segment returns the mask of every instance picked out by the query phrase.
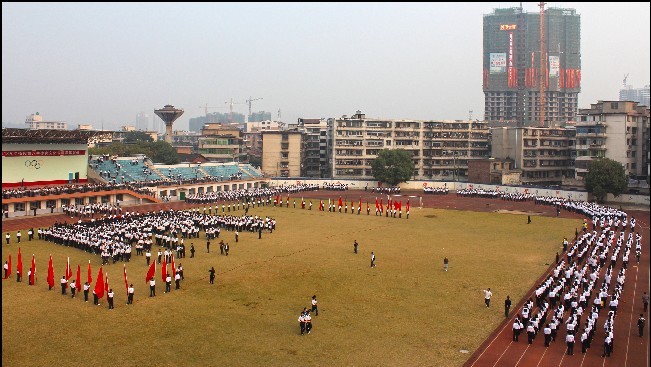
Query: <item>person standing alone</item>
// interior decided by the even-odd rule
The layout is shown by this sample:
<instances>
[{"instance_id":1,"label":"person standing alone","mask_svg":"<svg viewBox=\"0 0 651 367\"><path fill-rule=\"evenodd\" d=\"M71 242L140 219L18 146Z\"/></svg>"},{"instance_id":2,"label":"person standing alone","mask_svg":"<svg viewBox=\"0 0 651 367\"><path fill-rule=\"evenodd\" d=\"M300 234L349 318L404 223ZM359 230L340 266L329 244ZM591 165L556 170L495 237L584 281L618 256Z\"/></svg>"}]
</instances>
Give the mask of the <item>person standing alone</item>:
<instances>
[{"instance_id":1,"label":"person standing alone","mask_svg":"<svg viewBox=\"0 0 651 367\"><path fill-rule=\"evenodd\" d=\"M490 300L492 296L492 293L489 287L487 290L483 290L484 294L485 302L486 307L489 308L490 306Z\"/></svg>"},{"instance_id":2,"label":"person standing alone","mask_svg":"<svg viewBox=\"0 0 651 367\"><path fill-rule=\"evenodd\" d=\"M371 255L371 268L374 268L376 266L375 263L376 258L374 252L372 252Z\"/></svg>"},{"instance_id":3,"label":"person standing alone","mask_svg":"<svg viewBox=\"0 0 651 367\"><path fill-rule=\"evenodd\" d=\"M318 316L318 308L317 304L316 295L313 295L311 300L312 306L311 311L315 313L315 316Z\"/></svg>"},{"instance_id":4,"label":"person standing alone","mask_svg":"<svg viewBox=\"0 0 651 367\"><path fill-rule=\"evenodd\" d=\"M505 306L505 317L508 318L509 316L509 311L512 303L510 299L510 296L507 295L507 297L505 301L504 308Z\"/></svg>"},{"instance_id":5,"label":"person standing alone","mask_svg":"<svg viewBox=\"0 0 651 367\"><path fill-rule=\"evenodd\" d=\"M444 267L444 271L446 271L447 273L448 269L449 261L447 257L445 257L443 263Z\"/></svg>"},{"instance_id":6,"label":"person standing alone","mask_svg":"<svg viewBox=\"0 0 651 367\"><path fill-rule=\"evenodd\" d=\"M357 254L358 252L358 244L356 240L354 240L354 253Z\"/></svg>"}]
</instances>

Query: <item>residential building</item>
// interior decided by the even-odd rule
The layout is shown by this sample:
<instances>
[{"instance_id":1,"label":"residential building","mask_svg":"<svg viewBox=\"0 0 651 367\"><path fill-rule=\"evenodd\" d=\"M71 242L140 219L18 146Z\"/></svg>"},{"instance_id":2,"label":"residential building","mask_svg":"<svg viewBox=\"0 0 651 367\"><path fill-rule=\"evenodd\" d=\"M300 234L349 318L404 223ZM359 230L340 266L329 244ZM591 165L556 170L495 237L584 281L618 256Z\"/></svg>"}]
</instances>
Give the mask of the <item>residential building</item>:
<instances>
[{"instance_id":1,"label":"residential building","mask_svg":"<svg viewBox=\"0 0 651 367\"><path fill-rule=\"evenodd\" d=\"M221 163L230 162L238 162L243 161L242 149L243 135L241 130L228 126L217 123L211 123L203 125L201 136L198 140L198 153L209 159L212 162L217 162Z\"/></svg>"},{"instance_id":2,"label":"residential building","mask_svg":"<svg viewBox=\"0 0 651 367\"><path fill-rule=\"evenodd\" d=\"M404 149L411 153L415 168L414 179L440 179L467 180L468 160L489 158L488 129L485 123L480 121L444 120L399 120L368 118L358 110L352 117L344 117L332 120L333 139L332 148L332 176L338 178L352 178L369 179L374 178L371 163L383 149Z\"/></svg>"},{"instance_id":3,"label":"residential building","mask_svg":"<svg viewBox=\"0 0 651 367\"><path fill-rule=\"evenodd\" d=\"M303 134L296 130L285 130L281 131L262 131L262 171L266 176L281 177L301 177L301 172L303 165Z\"/></svg>"},{"instance_id":4,"label":"residential building","mask_svg":"<svg viewBox=\"0 0 651 367\"><path fill-rule=\"evenodd\" d=\"M578 179L583 179L588 170L590 162L599 158L608 158L619 162L624 166L627 177L636 181L649 181L649 107L630 101L599 101L588 108L579 110L578 119L576 126L576 173Z\"/></svg>"},{"instance_id":5,"label":"residential building","mask_svg":"<svg viewBox=\"0 0 651 367\"><path fill-rule=\"evenodd\" d=\"M491 137L491 156L498 159L512 159L514 163L512 168L521 170L521 180L523 184L556 185L561 185L565 179L574 177L575 140L576 130L572 127L498 127L490 129Z\"/></svg>"},{"instance_id":6,"label":"residential building","mask_svg":"<svg viewBox=\"0 0 651 367\"><path fill-rule=\"evenodd\" d=\"M642 88L634 88L629 85L625 85L619 92L619 101L630 101L637 102L641 106L645 106L650 107L650 85L647 85Z\"/></svg>"},{"instance_id":7,"label":"residential building","mask_svg":"<svg viewBox=\"0 0 651 367\"><path fill-rule=\"evenodd\" d=\"M304 165L301 176L306 177L326 178L331 177L330 158L329 152L332 140L331 134L329 134L332 123L329 123L327 119L315 119L299 118L297 130L303 132L304 146Z\"/></svg>"},{"instance_id":8,"label":"residential building","mask_svg":"<svg viewBox=\"0 0 651 367\"><path fill-rule=\"evenodd\" d=\"M499 123L511 126L540 126L540 76L543 69L544 111L544 126L563 126L566 122L575 120L578 107L578 96L581 85L580 16L574 9L549 8L544 11L545 37L545 46L541 57L540 20L540 13L527 13L521 7L494 9L493 13L483 16L483 89L485 97L484 120L492 125ZM545 67L541 68L541 58L544 62Z\"/></svg>"},{"instance_id":9,"label":"residential building","mask_svg":"<svg viewBox=\"0 0 651 367\"><path fill-rule=\"evenodd\" d=\"M44 129L67 130L67 122L57 121L44 121L42 115L40 115L38 111L34 114L32 114L26 117L25 123L28 129L33 129L37 130Z\"/></svg>"},{"instance_id":10,"label":"residential building","mask_svg":"<svg viewBox=\"0 0 651 367\"><path fill-rule=\"evenodd\" d=\"M468 182L487 184L508 185L521 185L521 170L513 169L514 163L513 159L505 159L490 158L484 159L472 160L468 162Z\"/></svg>"}]
</instances>

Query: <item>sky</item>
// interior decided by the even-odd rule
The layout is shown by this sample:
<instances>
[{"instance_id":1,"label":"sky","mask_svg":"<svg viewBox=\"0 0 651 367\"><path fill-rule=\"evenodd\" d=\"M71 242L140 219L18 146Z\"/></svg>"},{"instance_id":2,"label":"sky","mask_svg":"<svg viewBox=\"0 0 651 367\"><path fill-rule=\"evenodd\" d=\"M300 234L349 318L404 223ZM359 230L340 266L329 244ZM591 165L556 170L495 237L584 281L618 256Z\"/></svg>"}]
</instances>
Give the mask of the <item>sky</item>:
<instances>
[{"instance_id":1,"label":"sky","mask_svg":"<svg viewBox=\"0 0 651 367\"><path fill-rule=\"evenodd\" d=\"M174 130L187 130L190 118L204 115L206 103L210 112L228 113L231 99L234 112L248 114L247 98L263 98L252 102L252 111L266 110L286 123L295 123L298 118L325 118L352 115L359 109L368 117L392 119L469 119L483 119L482 64L483 40L483 16L498 8L518 7L519 2L453 3L9 3L2 2L2 125L24 126L25 117L38 111L47 121L66 121L71 129L80 124L92 124L94 128L117 129L124 125L134 125L137 113L153 114L153 110L171 104L186 111L174 124ZM581 17L582 90L579 96L579 109L601 100L616 100L626 74L628 84L638 88L650 83L650 3L549 3L547 7L574 8ZM525 12L539 12L537 3L522 3Z\"/></svg>"}]
</instances>

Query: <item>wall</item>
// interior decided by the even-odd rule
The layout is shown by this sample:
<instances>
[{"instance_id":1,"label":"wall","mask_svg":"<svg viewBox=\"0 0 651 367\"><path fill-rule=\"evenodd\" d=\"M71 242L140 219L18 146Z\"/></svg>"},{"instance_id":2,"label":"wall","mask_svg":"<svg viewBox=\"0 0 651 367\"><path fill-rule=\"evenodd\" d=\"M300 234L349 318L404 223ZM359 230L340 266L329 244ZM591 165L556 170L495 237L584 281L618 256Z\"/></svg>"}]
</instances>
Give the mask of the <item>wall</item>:
<instances>
[{"instance_id":1,"label":"wall","mask_svg":"<svg viewBox=\"0 0 651 367\"><path fill-rule=\"evenodd\" d=\"M88 152L86 144L2 144L2 187L13 187L21 185L23 179L26 185L68 184L69 172L79 172L80 182L86 182L88 169ZM77 153L83 150L83 154ZM14 157L13 154L21 154ZM72 151L77 151L73 155Z\"/></svg>"}]
</instances>

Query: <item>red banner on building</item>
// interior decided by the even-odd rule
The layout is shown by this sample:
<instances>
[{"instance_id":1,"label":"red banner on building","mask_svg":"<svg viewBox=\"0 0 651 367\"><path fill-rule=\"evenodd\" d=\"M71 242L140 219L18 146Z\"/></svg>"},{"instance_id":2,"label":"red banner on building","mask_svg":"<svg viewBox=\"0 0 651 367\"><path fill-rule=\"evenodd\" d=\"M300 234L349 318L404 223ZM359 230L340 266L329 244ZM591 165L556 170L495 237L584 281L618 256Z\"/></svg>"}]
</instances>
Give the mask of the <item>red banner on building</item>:
<instances>
[{"instance_id":1,"label":"red banner on building","mask_svg":"<svg viewBox=\"0 0 651 367\"><path fill-rule=\"evenodd\" d=\"M2 154L3 157L13 157L36 156L64 156L85 155L87 151L83 150L31 150L27 151L3 151Z\"/></svg>"}]
</instances>

